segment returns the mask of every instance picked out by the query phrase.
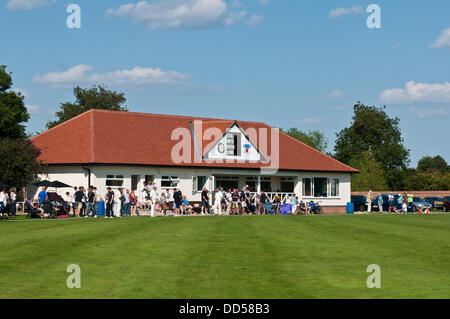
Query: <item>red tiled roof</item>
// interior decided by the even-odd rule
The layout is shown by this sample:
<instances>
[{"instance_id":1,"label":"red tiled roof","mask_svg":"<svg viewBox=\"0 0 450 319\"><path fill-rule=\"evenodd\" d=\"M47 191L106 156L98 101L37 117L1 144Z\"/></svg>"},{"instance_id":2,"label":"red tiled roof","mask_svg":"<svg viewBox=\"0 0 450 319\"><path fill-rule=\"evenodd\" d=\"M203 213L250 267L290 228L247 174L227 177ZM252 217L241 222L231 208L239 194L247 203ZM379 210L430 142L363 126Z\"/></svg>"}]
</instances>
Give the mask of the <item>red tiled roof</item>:
<instances>
[{"instance_id":1,"label":"red tiled roof","mask_svg":"<svg viewBox=\"0 0 450 319\"><path fill-rule=\"evenodd\" d=\"M208 128L218 128L222 134L236 122L246 132L251 128L255 129L258 134L265 129L268 137L267 152L261 152L265 158L270 158L271 142L271 127L264 123L213 119L183 116L97 110L93 109L82 114L30 139L42 152L40 159L47 164L118 164L164 166L230 167L239 168L254 168L269 167L263 163L216 163L194 162L195 151L194 146L190 147L192 163L175 163L171 157L172 147L180 141L172 139L172 133L176 128L181 128L191 136L191 123L197 120L202 120L202 127L201 132L194 124L196 140L202 154L206 151L205 147L215 141L200 138ZM279 169L286 170L352 172L358 171L280 132L279 137ZM248 134L253 144L258 146L259 134L257 139ZM221 136L215 136L216 141Z\"/></svg>"}]
</instances>

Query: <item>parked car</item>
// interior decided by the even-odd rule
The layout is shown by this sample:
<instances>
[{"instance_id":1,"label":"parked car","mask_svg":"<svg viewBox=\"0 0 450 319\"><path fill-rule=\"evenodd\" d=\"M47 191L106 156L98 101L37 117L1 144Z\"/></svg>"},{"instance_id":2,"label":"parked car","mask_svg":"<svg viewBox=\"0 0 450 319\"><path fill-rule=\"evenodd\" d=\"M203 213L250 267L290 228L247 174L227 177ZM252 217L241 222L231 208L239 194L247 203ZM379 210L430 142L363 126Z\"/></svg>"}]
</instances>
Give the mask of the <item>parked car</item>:
<instances>
[{"instance_id":1,"label":"parked car","mask_svg":"<svg viewBox=\"0 0 450 319\"><path fill-rule=\"evenodd\" d=\"M446 212L450 210L450 196L446 196L448 197L444 197L443 200L444 200L443 203L443 208L444 212Z\"/></svg>"},{"instance_id":2,"label":"parked car","mask_svg":"<svg viewBox=\"0 0 450 319\"><path fill-rule=\"evenodd\" d=\"M417 212L419 208L425 209L427 208L432 209L432 205L421 198L415 196L414 198L413 196L412 208L415 213L416 210Z\"/></svg>"},{"instance_id":3,"label":"parked car","mask_svg":"<svg viewBox=\"0 0 450 319\"><path fill-rule=\"evenodd\" d=\"M423 199L425 200L425 201L431 204L433 209L442 209L444 205L444 199L439 197L427 197Z\"/></svg>"},{"instance_id":4,"label":"parked car","mask_svg":"<svg viewBox=\"0 0 450 319\"><path fill-rule=\"evenodd\" d=\"M357 211L367 211L367 200L366 196L362 195L351 195L351 201L354 205L354 210Z\"/></svg>"},{"instance_id":5,"label":"parked car","mask_svg":"<svg viewBox=\"0 0 450 319\"><path fill-rule=\"evenodd\" d=\"M382 207L384 212L388 212L389 210L389 194L381 194L383 201ZM374 196L376 197L372 200L372 211L380 211L380 209L378 206L378 196ZM401 209L401 205L398 204L398 197L399 197L396 193L394 196L394 201L396 209Z\"/></svg>"}]
</instances>

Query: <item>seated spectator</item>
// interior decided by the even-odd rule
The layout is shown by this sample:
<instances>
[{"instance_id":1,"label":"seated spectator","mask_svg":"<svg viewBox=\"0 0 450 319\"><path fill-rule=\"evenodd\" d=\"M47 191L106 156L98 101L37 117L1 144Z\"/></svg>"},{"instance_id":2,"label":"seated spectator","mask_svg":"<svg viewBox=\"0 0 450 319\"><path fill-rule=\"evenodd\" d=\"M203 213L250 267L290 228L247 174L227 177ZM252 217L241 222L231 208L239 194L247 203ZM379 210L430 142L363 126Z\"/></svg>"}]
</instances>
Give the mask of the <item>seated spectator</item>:
<instances>
[{"instance_id":1,"label":"seated spectator","mask_svg":"<svg viewBox=\"0 0 450 319\"><path fill-rule=\"evenodd\" d=\"M182 214L191 214L193 209L193 208L190 204L189 206L189 202L187 201L185 196L183 196L181 211L182 211Z\"/></svg>"},{"instance_id":2,"label":"seated spectator","mask_svg":"<svg viewBox=\"0 0 450 319\"><path fill-rule=\"evenodd\" d=\"M297 210L297 214L306 214L308 210L308 209L307 205L302 201L304 200L301 200L298 206Z\"/></svg>"}]
</instances>

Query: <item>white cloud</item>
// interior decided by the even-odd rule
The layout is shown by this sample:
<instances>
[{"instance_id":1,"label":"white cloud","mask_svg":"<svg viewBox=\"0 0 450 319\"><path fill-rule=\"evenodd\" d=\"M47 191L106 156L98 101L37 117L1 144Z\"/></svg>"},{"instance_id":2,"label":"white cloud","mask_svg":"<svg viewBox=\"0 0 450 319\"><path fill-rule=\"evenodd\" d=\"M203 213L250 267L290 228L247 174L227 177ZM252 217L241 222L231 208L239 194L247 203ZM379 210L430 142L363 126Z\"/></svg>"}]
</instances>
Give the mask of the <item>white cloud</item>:
<instances>
[{"instance_id":1,"label":"white cloud","mask_svg":"<svg viewBox=\"0 0 450 319\"><path fill-rule=\"evenodd\" d=\"M247 12L245 11L238 11L240 12L233 13L228 16L225 21L225 25L229 26L233 24L238 21L242 20L247 14Z\"/></svg>"},{"instance_id":2,"label":"white cloud","mask_svg":"<svg viewBox=\"0 0 450 319\"><path fill-rule=\"evenodd\" d=\"M38 114L42 112L41 109L42 108L38 105L26 105L26 106L28 113L33 114Z\"/></svg>"},{"instance_id":3,"label":"white cloud","mask_svg":"<svg viewBox=\"0 0 450 319\"><path fill-rule=\"evenodd\" d=\"M344 92L340 90L334 90L329 93L329 96L332 98L343 98L344 96Z\"/></svg>"},{"instance_id":4,"label":"white cloud","mask_svg":"<svg viewBox=\"0 0 450 319\"><path fill-rule=\"evenodd\" d=\"M315 125L322 124L326 122L324 119L316 118L304 118L306 119L298 120L299 124L304 125Z\"/></svg>"},{"instance_id":5,"label":"white cloud","mask_svg":"<svg viewBox=\"0 0 450 319\"><path fill-rule=\"evenodd\" d=\"M121 6L116 9L109 9L106 14L127 17L132 17L135 21L144 23L153 29L166 29L189 28L202 28L211 27L219 25L225 25L227 7L227 3L223 0L168 0L164 1L140 1L136 4L130 3Z\"/></svg>"},{"instance_id":6,"label":"white cloud","mask_svg":"<svg viewBox=\"0 0 450 319\"><path fill-rule=\"evenodd\" d=\"M409 108L409 111L414 114L418 117L421 118L434 117L438 117L450 115L450 109L440 108L436 109L432 109L418 110L418 109L414 107L410 107L412 108Z\"/></svg>"},{"instance_id":7,"label":"white cloud","mask_svg":"<svg viewBox=\"0 0 450 319\"><path fill-rule=\"evenodd\" d=\"M415 102L450 102L450 82L432 84L410 81L405 84L404 88L398 88L388 89L383 91L380 96L380 102L385 103L399 104Z\"/></svg>"},{"instance_id":8,"label":"white cloud","mask_svg":"<svg viewBox=\"0 0 450 319\"><path fill-rule=\"evenodd\" d=\"M438 48L450 47L450 28L445 29L447 30L442 31L439 37L436 41L436 42L430 45L431 47Z\"/></svg>"},{"instance_id":9,"label":"white cloud","mask_svg":"<svg viewBox=\"0 0 450 319\"><path fill-rule=\"evenodd\" d=\"M330 11L329 16L331 18L340 18L349 15L361 14L362 12L362 8L359 6L353 6L349 8L337 8Z\"/></svg>"},{"instance_id":10,"label":"white cloud","mask_svg":"<svg viewBox=\"0 0 450 319\"><path fill-rule=\"evenodd\" d=\"M235 8L239 8L243 6L243 4L238 0L233 0L230 5L231 5L231 7Z\"/></svg>"},{"instance_id":11,"label":"white cloud","mask_svg":"<svg viewBox=\"0 0 450 319\"><path fill-rule=\"evenodd\" d=\"M50 5L54 4L57 0L9 0L6 5L6 7L10 10L16 11L21 10L30 10L36 8Z\"/></svg>"},{"instance_id":12,"label":"white cloud","mask_svg":"<svg viewBox=\"0 0 450 319\"><path fill-rule=\"evenodd\" d=\"M246 23L247 26L252 26L256 25L260 23L264 20L263 16L258 15L256 14L252 14L249 18Z\"/></svg>"},{"instance_id":13,"label":"white cloud","mask_svg":"<svg viewBox=\"0 0 450 319\"><path fill-rule=\"evenodd\" d=\"M262 5L266 5L270 3L270 0L259 0L259 4Z\"/></svg>"},{"instance_id":14,"label":"white cloud","mask_svg":"<svg viewBox=\"0 0 450 319\"><path fill-rule=\"evenodd\" d=\"M104 73L87 73L93 69L93 67L88 65L80 64L62 72L50 72L43 75L37 74L33 80L38 83L48 85L55 88L62 87L71 87L77 84L113 84L136 85L169 84L174 84L181 83L191 76L174 71L163 71L158 68L151 68L135 67L130 70L125 69Z\"/></svg>"}]
</instances>

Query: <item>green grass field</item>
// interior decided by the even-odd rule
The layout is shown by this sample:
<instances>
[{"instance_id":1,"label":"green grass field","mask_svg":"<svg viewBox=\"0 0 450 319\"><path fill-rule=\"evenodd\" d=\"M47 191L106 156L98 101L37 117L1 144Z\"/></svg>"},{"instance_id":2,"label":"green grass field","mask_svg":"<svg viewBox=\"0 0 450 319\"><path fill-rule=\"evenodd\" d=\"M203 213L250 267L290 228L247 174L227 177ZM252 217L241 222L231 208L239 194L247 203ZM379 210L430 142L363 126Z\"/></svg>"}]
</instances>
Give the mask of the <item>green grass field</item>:
<instances>
[{"instance_id":1,"label":"green grass field","mask_svg":"<svg viewBox=\"0 0 450 319\"><path fill-rule=\"evenodd\" d=\"M327 216L271 216L152 218L146 217L114 219L41 220L0 222L0 298L450 298L450 215L374 215L370 216L331 215ZM378 264L381 268L381 289L370 289L365 285L368 274L365 270L369 264ZM81 289L68 289L66 267L70 264L78 264L81 268Z\"/></svg>"}]
</instances>

